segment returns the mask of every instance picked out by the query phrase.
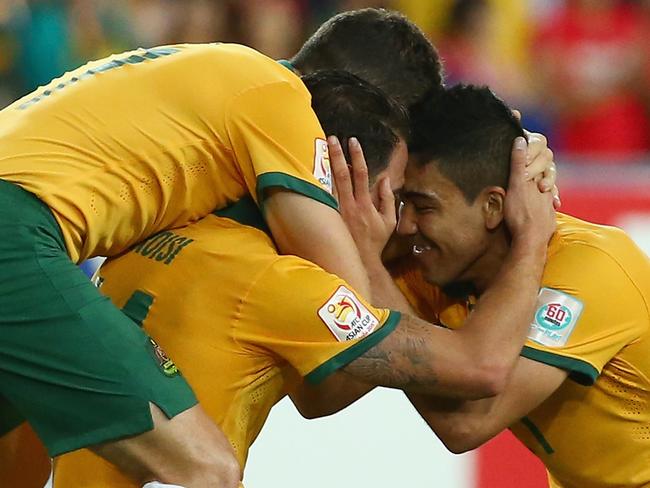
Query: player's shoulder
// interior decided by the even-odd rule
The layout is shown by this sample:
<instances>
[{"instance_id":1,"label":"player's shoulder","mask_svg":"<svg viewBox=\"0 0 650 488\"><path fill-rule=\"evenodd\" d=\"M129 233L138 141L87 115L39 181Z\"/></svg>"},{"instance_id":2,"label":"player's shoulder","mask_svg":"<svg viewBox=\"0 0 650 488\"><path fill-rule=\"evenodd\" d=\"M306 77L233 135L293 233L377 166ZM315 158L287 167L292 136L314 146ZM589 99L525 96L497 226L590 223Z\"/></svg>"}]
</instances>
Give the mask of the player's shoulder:
<instances>
[{"instance_id":1,"label":"player's shoulder","mask_svg":"<svg viewBox=\"0 0 650 488\"><path fill-rule=\"evenodd\" d=\"M559 214L557 231L550 244L544 280L570 283L576 280L583 282L587 280L600 285L603 290L612 289L615 283L618 287L625 285L630 291L634 290L644 296L646 301L650 300L650 259L622 229L588 222L567 215Z\"/></svg>"},{"instance_id":2,"label":"player's shoulder","mask_svg":"<svg viewBox=\"0 0 650 488\"><path fill-rule=\"evenodd\" d=\"M549 247L549 260L553 259L553 256L573 251L584 253L591 249L591 256L601 255L603 259L608 258L626 265L632 261L647 262L647 257L638 247L628 234L619 228L585 221L569 215L558 213L557 222L557 229Z\"/></svg>"},{"instance_id":3,"label":"player's shoulder","mask_svg":"<svg viewBox=\"0 0 650 488\"><path fill-rule=\"evenodd\" d=\"M306 89L298 76L289 69L271 58L252 48L243 45L231 43L210 43L208 44L182 44L170 46L161 46L164 48L181 50L187 57L191 57L196 61L200 63L203 69L203 75L214 74L221 83L229 81L236 84L242 89L273 84L285 83L306 93Z\"/></svg>"},{"instance_id":4,"label":"player's shoulder","mask_svg":"<svg viewBox=\"0 0 650 488\"><path fill-rule=\"evenodd\" d=\"M590 244L599 247L606 245L608 241L625 238L626 234L622 229L612 226L605 225L587 221L567 214L557 213L557 233L563 240L565 244L578 243Z\"/></svg>"}]
</instances>

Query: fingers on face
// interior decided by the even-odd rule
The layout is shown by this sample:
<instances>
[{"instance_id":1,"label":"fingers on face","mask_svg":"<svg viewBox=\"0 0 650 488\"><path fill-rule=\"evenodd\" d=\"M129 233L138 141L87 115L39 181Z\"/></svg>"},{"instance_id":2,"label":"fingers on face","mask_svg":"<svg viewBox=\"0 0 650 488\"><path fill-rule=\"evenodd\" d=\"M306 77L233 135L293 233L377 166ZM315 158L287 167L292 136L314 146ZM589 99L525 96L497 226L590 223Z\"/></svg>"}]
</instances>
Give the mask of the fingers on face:
<instances>
[{"instance_id":1,"label":"fingers on face","mask_svg":"<svg viewBox=\"0 0 650 488\"><path fill-rule=\"evenodd\" d=\"M348 142L348 146L350 155L353 177L355 192L356 197L365 199L369 197L369 179L368 170L362 148L357 138L351 137Z\"/></svg>"},{"instance_id":2,"label":"fingers on face","mask_svg":"<svg viewBox=\"0 0 650 488\"><path fill-rule=\"evenodd\" d=\"M352 185L350 173L342 148L338 140L334 135L327 138L331 168L335 185L340 203L352 197Z\"/></svg>"},{"instance_id":3,"label":"fingers on face","mask_svg":"<svg viewBox=\"0 0 650 488\"><path fill-rule=\"evenodd\" d=\"M348 146L350 161L347 161L339 140L334 135L327 138L330 155L330 159L334 181L339 201L342 206L350 206L353 202L372 205L371 197L369 189L369 178L367 166L361 145L356 138L350 138L348 142Z\"/></svg>"},{"instance_id":4,"label":"fingers on face","mask_svg":"<svg viewBox=\"0 0 650 488\"><path fill-rule=\"evenodd\" d=\"M389 177L384 177L380 183L379 189L380 201L379 209L384 218L388 222L396 222L395 199L391 186Z\"/></svg>"}]
</instances>

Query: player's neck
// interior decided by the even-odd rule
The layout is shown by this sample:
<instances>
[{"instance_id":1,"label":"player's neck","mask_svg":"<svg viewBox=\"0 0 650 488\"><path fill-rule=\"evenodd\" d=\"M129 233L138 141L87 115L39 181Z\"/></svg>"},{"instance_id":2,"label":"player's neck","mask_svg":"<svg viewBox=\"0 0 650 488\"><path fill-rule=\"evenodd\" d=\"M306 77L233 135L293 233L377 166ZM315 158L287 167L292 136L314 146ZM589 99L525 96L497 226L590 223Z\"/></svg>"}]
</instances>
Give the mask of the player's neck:
<instances>
[{"instance_id":1,"label":"player's neck","mask_svg":"<svg viewBox=\"0 0 650 488\"><path fill-rule=\"evenodd\" d=\"M508 238L505 232L498 230L490 238L490 243L487 247L486 251L475 264L472 281L479 295L486 290L497 276L504 262L510 251L510 246Z\"/></svg>"}]
</instances>

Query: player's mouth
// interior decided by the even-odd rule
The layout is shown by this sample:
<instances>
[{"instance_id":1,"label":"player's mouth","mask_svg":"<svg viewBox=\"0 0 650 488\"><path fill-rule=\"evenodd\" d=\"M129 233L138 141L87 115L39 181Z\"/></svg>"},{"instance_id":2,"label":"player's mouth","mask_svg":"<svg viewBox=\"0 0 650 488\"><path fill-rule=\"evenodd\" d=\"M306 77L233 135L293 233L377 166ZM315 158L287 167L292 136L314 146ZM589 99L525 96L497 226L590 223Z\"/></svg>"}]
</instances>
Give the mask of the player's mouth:
<instances>
[{"instance_id":1,"label":"player's mouth","mask_svg":"<svg viewBox=\"0 0 650 488\"><path fill-rule=\"evenodd\" d=\"M412 251L413 255L417 256L421 255L427 251L431 249L431 247L429 246L422 246L415 244L414 244L412 248Z\"/></svg>"},{"instance_id":2,"label":"player's mouth","mask_svg":"<svg viewBox=\"0 0 650 488\"><path fill-rule=\"evenodd\" d=\"M429 242L423 242L423 239L415 239L411 249L412 254L417 258L422 258L434 250L438 247Z\"/></svg>"}]
</instances>

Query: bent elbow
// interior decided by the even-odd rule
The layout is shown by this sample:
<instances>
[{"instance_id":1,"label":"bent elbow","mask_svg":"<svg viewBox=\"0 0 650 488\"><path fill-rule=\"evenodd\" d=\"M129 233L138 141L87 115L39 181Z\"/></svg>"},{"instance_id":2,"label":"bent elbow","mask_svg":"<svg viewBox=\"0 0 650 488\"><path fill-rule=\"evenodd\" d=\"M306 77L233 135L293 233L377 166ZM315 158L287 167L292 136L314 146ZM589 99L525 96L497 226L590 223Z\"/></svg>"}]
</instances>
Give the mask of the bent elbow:
<instances>
[{"instance_id":1,"label":"bent elbow","mask_svg":"<svg viewBox=\"0 0 650 488\"><path fill-rule=\"evenodd\" d=\"M508 379L508 374L504 371L499 370L497 371L493 371L488 374L484 384L486 397L493 397L502 394L505 390Z\"/></svg>"},{"instance_id":2,"label":"bent elbow","mask_svg":"<svg viewBox=\"0 0 650 488\"><path fill-rule=\"evenodd\" d=\"M333 412L329 409L325 409L321 406L315 404L311 402L300 402L295 400L297 399L292 398L294 405L296 409L303 418L307 420L311 420L331 415Z\"/></svg>"},{"instance_id":3,"label":"bent elbow","mask_svg":"<svg viewBox=\"0 0 650 488\"><path fill-rule=\"evenodd\" d=\"M461 375L455 375L454 379L446 385L446 388L443 393L435 392L437 394L461 400L479 400L498 396L504 392L508 381L508 373L499 368L483 367L476 365L473 367L464 369Z\"/></svg>"},{"instance_id":4,"label":"bent elbow","mask_svg":"<svg viewBox=\"0 0 650 488\"><path fill-rule=\"evenodd\" d=\"M447 396L465 400L477 400L494 397L503 393L506 388L516 361L512 361L507 358L501 358L492 350L488 351L474 346L470 347L464 347L463 354L458 356L458 361L447 367L446 371L452 380L448 384L450 391Z\"/></svg>"},{"instance_id":5,"label":"bent elbow","mask_svg":"<svg viewBox=\"0 0 650 488\"><path fill-rule=\"evenodd\" d=\"M318 417L316 413L305 409L297 408L296 409L301 416L303 418L307 420L312 420Z\"/></svg>"},{"instance_id":6,"label":"bent elbow","mask_svg":"<svg viewBox=\"0 0 650 488\"><path fill-rule=\"evenodd\" d=\"M505 390L510 376L511 368L493 362L479 367L475 374L474 389L475 394L473 399L477 399L493 397L502 394Z\"/></svg>"},{"instance_id":7,"label":"bent elbow","mask_svg":"<svg viewBox=\"0 0 650 488\"><path fill-rule=\"evenodd\" d=\"M451 429L446 429L446 431L437 433L439 438L445 447L453 454L462 454L477 448L482 444L482 441L477 434L477 432L467 427L455 427Z\"/></svg>"},{"instance_id":8,"label":"bent elbow","mask_svg":"<svg viewBox=\"0 0 650 488\"><path fill-rule=\"evenodd\" d=\"M303 418L307 420L312 420L325 417L332 415L333 412L329 411L304 409L305 410L298 409L298 411Z\"/></svg>"},{"instance_id":9,"label":"bent elbow","mask_svg":"<svg viewBox=\"0 0 650 488\"><path fill-rule=\"evenodd\" d=\"M475 449L479 447L481 443L467 442L467 438L462 440L455 440L448 442L442 441L446 448L452 453L457 455L466 453Z\"/></svg>"}]
</instances>

